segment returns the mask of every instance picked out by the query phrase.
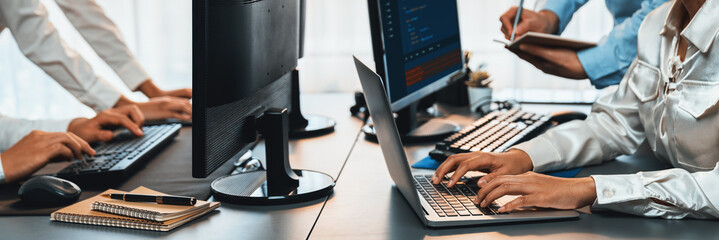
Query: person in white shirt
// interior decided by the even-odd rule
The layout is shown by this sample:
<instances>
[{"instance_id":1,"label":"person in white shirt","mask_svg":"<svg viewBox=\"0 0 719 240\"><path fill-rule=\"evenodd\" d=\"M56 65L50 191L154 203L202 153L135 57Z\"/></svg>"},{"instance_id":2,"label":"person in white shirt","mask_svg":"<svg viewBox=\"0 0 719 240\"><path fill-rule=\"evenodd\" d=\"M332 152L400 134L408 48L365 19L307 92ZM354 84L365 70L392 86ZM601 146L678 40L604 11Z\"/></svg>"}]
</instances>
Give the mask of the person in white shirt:
<instances>
[{"instance_id":1,"label":"person in white shirt","mask_svg":"<svg viewBox=\"0 0 719 240\"><path fill-rule=\"evenodd\" d=\"M188 98L192 98L192 90L188 88L170 91L164 91L158 88L127 47L117 27L105 14L102 8L93 0L56 0L57 3L73 25L95 51L118 75L131 90L140 91L150 98L149 102L136 103L128 99L104 79L96 76L89 64L75 51L66 44L48 18L47 9L37 0L8 0L0 2L0 31L6 28L11 31L20 49L27 57L84 104L92 108L97 112L117 106L137 104L148 120L171 118L191 121L192 109Z\"/></svg>"},{"instance_id":2,"label":"person in white shirt","mask_svg":"<svg viewBox=\"0 0 719 240\"><path fill-rule=\"evenodd\" d=\"M142 137L143 133L140 127L144 121L144 117L137 106L129 105L102 111L91 119L81 118L62 120L36 120L16 119L0 115L0 183L6 183L13 182L28 176L43 166L49 161L58 158L65 159L82 158L83 153L93 156L95 152L88 143L111 141L114 133L106 128L120 126L126 128L135 135Z\"/></svg>"},{"instance_id":3,"label":"person in white shirt","mask_svg":"<svg viewBox=\"0 0 719 240\"><path fill-rule=\"evenodd\" d=\"M645 216L678 219L686 217L697 218L719 218L719 151L719 105L719 43L716 39L719 29L716 14L719 10L719 0L677 0L660 6L648 15L640 28L638 36L638 54L615 92L600 98L593 106L592 112L585 121L573 121L559 126L504 153L480 153L458 154L447 159L437 170L433 178L435 184L448 172L455 172L448 184L452 187L468 170L484 170L491 173L477 181L480 188L476 200L482 207L505 195L521 195L517 199L507 204L499 210L504 212L527 206L570 209L589 206ZM595 164L638 151L640 147L649 147L658 160L671 164L674 168L664 170L618 175L594 175L584 178L558 178L536 173L544 171Z\"/></svg>"}]
</instances>

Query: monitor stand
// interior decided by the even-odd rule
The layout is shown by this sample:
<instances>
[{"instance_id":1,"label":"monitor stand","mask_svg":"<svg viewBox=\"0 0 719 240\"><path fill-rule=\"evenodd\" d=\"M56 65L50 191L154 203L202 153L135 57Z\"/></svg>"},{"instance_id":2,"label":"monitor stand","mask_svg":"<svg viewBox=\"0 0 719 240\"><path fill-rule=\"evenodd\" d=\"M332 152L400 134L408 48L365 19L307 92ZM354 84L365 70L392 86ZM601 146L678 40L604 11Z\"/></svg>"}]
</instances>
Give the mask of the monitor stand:
<instances>
[{"instance_id":1,"label":"monitor stand","mask_svg":"<svg viewBox=\"0 0 719 240\"><path fill-rule=\"evenodd\" d=\"M260 128L266 144L265 149L266 153L265 170L245 172L221 177L212 182L211 187L213 195L219 201L237 204L250 205L273 205L305 202L329 196L333 191L335 183L333 178L325 173L309 170L298 170L290 168L288 145L288 132L289 122L287 109L269 109L258 119Z\"/></svg>"},{"instance_id":2,"label":"monitor stand","mask_svg":"<svg viewBox=\"0 0 719 240\"><path fill-rule=\"evenodd\" d=\"M292 71L291 90L291 110L289 114L290 128L290 137L294 139L299 138L306 138L319 136L333 132L336 122L332 119L327 117L316 115L311 115L303 116L300 105L299 73L298 68Z\"/></svg>"},{"instance_id":3,"label":"monitor stand","mask_svg":"<svg viewBox=\"0 0 719 240\"><path fill-rule=\"evenodd\" d=\"M432 118L421 124L418 120L417 115L418 103L414 103L396 113L397 117L395 120L400 134L404 143L413 143L432 142L439 141L462 129L459 125L452 121L436 118ZM363 127L363 131L367 140L377 142L376 134L372 124L368 123Z\"/></svg>"}]
</instances>

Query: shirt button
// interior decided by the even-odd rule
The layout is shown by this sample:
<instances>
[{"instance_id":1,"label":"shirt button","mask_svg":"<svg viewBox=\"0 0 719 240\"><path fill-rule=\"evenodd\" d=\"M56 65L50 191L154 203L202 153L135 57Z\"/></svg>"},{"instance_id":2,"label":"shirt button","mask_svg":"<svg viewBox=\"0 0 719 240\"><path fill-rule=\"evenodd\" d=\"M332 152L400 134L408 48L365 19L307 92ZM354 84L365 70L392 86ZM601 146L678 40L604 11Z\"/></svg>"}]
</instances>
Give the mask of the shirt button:
<instances>
[{"instance_id":1,"label":"shirt button","mask_svg":"<svg viewBox=\"0 0 719 240\"><path fill-rule=\"evenodd\" d=\"M678 85L676 88L677 91L681 91L683 89L683 85Z\"/></svg>"},{"instance_id":2,"label":"shirt button","mask_svg":"<svg viewBox=\"0 0 719 240\"><path fill-rule=\"evenodd\" d=\"M614 192L613 191L609 189L605 189L603 192L604 197L608 198L612 198L614 196Z\"/></svg>"}]
</instances>

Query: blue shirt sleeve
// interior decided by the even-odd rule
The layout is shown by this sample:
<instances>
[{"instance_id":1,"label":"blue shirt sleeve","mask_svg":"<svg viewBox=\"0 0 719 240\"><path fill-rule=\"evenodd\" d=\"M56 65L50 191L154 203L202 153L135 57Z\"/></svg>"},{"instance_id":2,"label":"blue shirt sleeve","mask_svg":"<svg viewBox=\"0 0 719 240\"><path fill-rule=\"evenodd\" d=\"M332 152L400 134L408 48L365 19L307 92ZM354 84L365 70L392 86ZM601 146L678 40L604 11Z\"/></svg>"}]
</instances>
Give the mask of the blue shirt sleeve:
<instances>
[{"instance_id":1,"label":"blue shirt sleeve","mask_svg":"<svg viewBox=\"0 0 719 240\"><path fill-rule=\"evenodd\" d=\"M559 34L563 32L566 27L571 20L574 13L585 4L590 0L547 0L539 6L538 10L548 10L554 12L558 16L559 24L558 31L554 34Z\"/></svg>"},{"instance_id":2,"label":"blue shirt sleeve","mask_svg":"<svg viewBox=\"0 0 719 240\"><path fill-rule=\"evenodd\" d=\"M637 34L640 26L646 15L667 1L668 0L644 0L641 5L641 8L635 12L631 16L615 26L610 33L599 42L597 47L579 51L577 55L592 84L599 89L612 85L618 84L623 77L632 61L637 56Z\"/></svg>"}]
</instances>

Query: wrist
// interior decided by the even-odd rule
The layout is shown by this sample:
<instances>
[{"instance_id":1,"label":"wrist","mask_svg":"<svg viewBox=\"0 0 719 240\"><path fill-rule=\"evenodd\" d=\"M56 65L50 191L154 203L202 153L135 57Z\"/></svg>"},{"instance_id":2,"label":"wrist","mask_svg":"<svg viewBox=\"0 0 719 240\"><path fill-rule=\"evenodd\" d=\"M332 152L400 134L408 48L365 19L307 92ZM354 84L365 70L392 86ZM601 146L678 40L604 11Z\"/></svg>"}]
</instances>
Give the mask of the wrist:
<instances>
[{"instance_id":1,"label":"wrist","mask_svg":"<svg viewBox=\"0 0 719 240\"><path fill-rule=\"evenodd\" d=\"M546 33L554 34L558 34L559 30L559 20L557 15L553 12L549 10L541 10L538 14L542 16L544 20L545 19L546 23L544 31Z\"/></svg>"},{"instance_id":2,"label":"wrist","mask_svg":"<svg viewBox=\"0 0 719 240\"><path fill-rule=\"evenodd\" d=\"M148 79L140 85L137 90L141 92L149 98L158 97L163 95L163 91L156 86L153 82L152 79Z\"/></svg>"},{"instance_id":3,"label":"wrist","mask_svg":"<svg viewBox=\"0 0 719 240\"><path fill-rule=\"evenodd\" d=\"M133 101L132 101L123 95L118 100L114 106L114 107L118 107L128 105L130 105L137 104Z\"/></svg>"},{"instance_id":4,"label":"wrist","mask_svg":"<svg viewBox=\"0 0 719 240\"><path fill-rule=\"evenodd\" d=\"M597 198L596 189L596 185L594 179L590 176L591 177L578 178L580 188L582 192L581 191L581 196L584 196L581 201L579 207L583 207L585 206L592 205L595 201Z\"/></svg>"},{"instance_id":5,"label":"wrist","mask_svg":"<svg viewBox=\"0 0 719 240\"><path fill-rule=\"evenodd\" d=\"M74 118L69 124L66 131L76 133L76 131L75 130L86 121L90 119L86 118Z\"/></svg>"},{"instance_id":6,"label":"wrist","mask_svg":"<svg viewBox=\"0 0 719 240\"><path fill-rule=\"evenodd\" d=\"M516 164L519 168L522 173L532 171L534 168L533 163L531 160L530 156L525 152L521 150L517 149L511 149L505 153L511 158L509 159L513 159Z\"/></svg>"}]
</instances>

